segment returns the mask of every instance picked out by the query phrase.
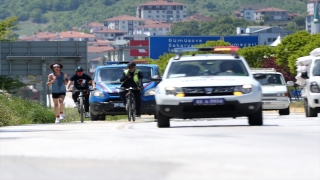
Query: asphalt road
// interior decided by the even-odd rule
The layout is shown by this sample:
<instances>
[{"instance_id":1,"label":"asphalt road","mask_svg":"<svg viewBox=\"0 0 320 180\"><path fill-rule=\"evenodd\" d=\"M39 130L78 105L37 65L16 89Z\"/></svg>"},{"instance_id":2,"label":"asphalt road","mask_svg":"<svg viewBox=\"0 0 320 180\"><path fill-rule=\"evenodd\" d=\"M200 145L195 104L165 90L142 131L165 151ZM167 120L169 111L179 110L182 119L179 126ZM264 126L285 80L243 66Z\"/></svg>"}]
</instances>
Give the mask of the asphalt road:
<instances>
[{"instance_id":1,"label":"asphalt road","mask_svg":"<svg viewBox=\"0 0 320 180\"><path fill-rule=\"evenodd\" d=\"M72 180L88 179L119 180L126 179L149 180L227 180L235 179L252 180L320 180L320 118L306 118L302 115L280 116L274 113L265 113L264 126L248 126L246 118L229 119L231 118L198 120L177 120L171 122L171 128L159 129L151 119L143 118L134 123L123 122L86 122L82 124L78 122L69 123L38 125L29 125L0 128L0 180L22 180L55 180L59 179Z\"/></svg>"}]
</instances>

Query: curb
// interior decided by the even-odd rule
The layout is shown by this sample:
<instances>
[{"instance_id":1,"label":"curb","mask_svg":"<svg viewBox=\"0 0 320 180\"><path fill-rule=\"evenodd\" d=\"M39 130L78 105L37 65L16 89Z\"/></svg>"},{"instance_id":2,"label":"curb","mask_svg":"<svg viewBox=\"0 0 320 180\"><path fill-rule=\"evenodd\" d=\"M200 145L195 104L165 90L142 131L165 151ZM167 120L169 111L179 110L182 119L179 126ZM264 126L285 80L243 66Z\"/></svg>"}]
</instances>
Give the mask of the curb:
<instances>
[{"instance_id":1,"label":"curb","mask_svg":"<svg viewBox=\"0 0 320 180\"><path fill-rule=\"evenodd\" d=\"M304 113L304 111L305 113L304 108L290 108L290 113ZM277 114L278 110L272 110L270 111L263 110L264 113L268 113L269 112L269 113L276 112Z\"/></svg>"}]
</instances>

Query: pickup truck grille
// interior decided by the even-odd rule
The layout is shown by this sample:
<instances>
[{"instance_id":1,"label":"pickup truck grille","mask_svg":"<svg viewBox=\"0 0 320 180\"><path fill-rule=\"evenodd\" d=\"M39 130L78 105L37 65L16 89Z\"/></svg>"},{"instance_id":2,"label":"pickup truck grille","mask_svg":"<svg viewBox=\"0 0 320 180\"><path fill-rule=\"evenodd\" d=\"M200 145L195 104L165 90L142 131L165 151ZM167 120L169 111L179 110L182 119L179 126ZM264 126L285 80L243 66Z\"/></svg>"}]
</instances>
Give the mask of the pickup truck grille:
<instances>
[{"instance_id":1,"label":"pickup truck grille","mask_svg":"<svg viewBox=\"0 0 320 180\"><path fill-rule=\"evenodd\" d=\"M233 95L234 89L236 87L232 86L218 86L214 87L183 87L182 89L185 94L185 96L218 96Z\"/></svg>"}]
</instances>

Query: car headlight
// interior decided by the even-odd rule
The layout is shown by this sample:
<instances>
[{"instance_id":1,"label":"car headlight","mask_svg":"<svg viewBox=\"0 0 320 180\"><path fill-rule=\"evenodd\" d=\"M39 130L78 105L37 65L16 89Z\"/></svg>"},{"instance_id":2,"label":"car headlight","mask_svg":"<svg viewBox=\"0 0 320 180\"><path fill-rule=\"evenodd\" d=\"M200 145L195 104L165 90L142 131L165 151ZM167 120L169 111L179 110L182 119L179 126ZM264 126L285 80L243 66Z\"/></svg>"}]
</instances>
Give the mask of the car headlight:
<instances>
[{"instance_id":1,"label":"car headlight","mask_svg":"<svg viewBox=\"0 0 320 180\"><path fill-rule=\"evenodd\" d=\"M320 93L320 89L317 83L315 82L311 82L310 85L310 91L313 93Z\"/></svg>"},{"instance_id":2,"label":"car headlight","mask_svg":"<svg viewBox=\"0 0 320 180\"><path fill-rule=\"evenodd\" d=\"M155 91L156 88L152 88L148 90L144 93L144 96L152 96L156 94Z\"/></svg>"},{"instance_id":3,"label":"car headlight","mask_svg":"<svg viewBox=\"0 0 320 180\"><path fill-rule=\"evenodd\" d=\"M236 96L241 96L241 95L250 93L252 90L252 85L250 84L245 84L247 85L240 86L236 86L234 89L233 95L234 94Z\"/></svg>"},{"instance_id":4,"label":"car headlight","mask_svg":"<svg viewBox=\"0 0 320 180\"><path fill-rule=\"evenodd\" d=\"M95 90L93 94L94 96L99 97L104 97L104 93L102 91L96 90Z\"/></svg>"},{"instance_id":5,"label":"car headlight","mask_svg":"<svg viewBox=\"0 0 320 180\"><path fill-rule=\"evenodd\" d=\"M184 97L185 95L181 87L167 87L165 88L166 92L166 95L172 95L178 97Z\"/></svg>"}]
</instances>

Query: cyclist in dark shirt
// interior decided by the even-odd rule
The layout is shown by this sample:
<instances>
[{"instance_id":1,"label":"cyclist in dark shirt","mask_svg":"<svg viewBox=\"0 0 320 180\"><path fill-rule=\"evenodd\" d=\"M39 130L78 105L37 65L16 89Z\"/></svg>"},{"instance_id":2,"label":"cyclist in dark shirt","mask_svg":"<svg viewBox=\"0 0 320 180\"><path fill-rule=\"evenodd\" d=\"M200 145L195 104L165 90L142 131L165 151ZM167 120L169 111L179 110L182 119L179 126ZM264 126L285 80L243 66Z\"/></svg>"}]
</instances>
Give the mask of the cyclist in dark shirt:
<instances>
[{"instance_id":1,"label":"cyclist in dark shirt","mask_svg":"<svg viewBox=\"0 0 320 180\"><path fill-rule=\"evenodd\" d=\"M92 84L93 89L97 89L96 88L95 84L91 77L83 72L84 71L82 67L80 66L78 66L75 70L76 74L75 74L72 76L70 78L67 85L67 91L70 91L70 86L73 81L74 83L73 89L76 90L80 90L89 89L89 84L87 83L91 82ZM89 99L90 91L88 91L82 95L84 95L84 100L85 116L86 118L90 118L89 109ZM77 100L79 96L80 92L73 92L72 97L77 107L78 103Z\"/></svg>"},{"instance_id":2,"label":"cyclist in dark shirt","mask_svg":"<svg viewBox=\"0 0 320 180\"><path fill-rule=\"evenodd\" d=\"M136 117L140 117L141 115L141 91L143 88L143 86L142 81L143 77L142 73L138 70L136 69L136 65L134 62L130 62L129 64L128 62L128 69L124 71L121 78L120 77L120 82L122 82L122 83L121 87L126 88L132 87L133 88L140 88L140 90L136 90L132 91L134 95L136 107ZM125 108L126 106L126 94L128 91L121 89L120 92L120 97L124 103Z\"/></svg>"}]
</instances>

